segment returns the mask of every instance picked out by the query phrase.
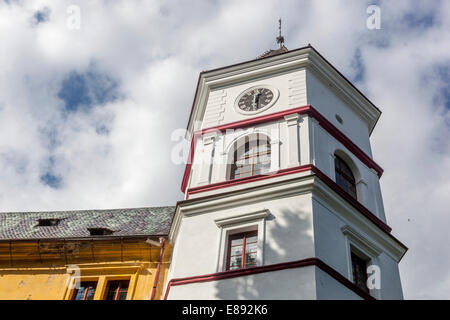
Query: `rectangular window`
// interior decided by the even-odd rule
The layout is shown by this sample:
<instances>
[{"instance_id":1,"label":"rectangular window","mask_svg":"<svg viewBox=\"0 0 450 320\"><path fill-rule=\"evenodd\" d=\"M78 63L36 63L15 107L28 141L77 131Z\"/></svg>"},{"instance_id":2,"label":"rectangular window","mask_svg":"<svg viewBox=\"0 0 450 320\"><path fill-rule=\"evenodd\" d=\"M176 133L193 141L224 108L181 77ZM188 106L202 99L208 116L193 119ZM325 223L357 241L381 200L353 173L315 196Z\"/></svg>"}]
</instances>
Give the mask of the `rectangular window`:
<instances>
[{"instance_id":1,"label":"rectangular window","mask_svg":"<svg viewBox=\"0 0 450 320\"><path fill-rule=\"evenodd\" d=\"M79 288L74 290L72 298L72 300L93 300L97 284L97 282L91 281L89 282L81 282Z\"/></svg>"},{"instance_id":2,"label":"rectangular window","mask_svg":"<svg viewBox=\"0 0 450 320\"><path fill-rule=\"evenodd\" d=\"M118 281L109 281L108 284L106 292L105 300L126 300L129 284L129 280L122 280Z\"/></svg>"},{"instance_id":3,"label":"rectangular window","mask_svg":"<svg viewBox=\"0 0 450 320\"><path fill-rule=\"evenodd\" d=\"M227 270L233 270L245 268L253 267L257 265L257 242L258 240L257 231L248 232L231 235L229 236L228 245L228 249Z\"/></svg>"},{"instance_id":4,"label":"rectangular window","mask_svg":"<svg viewBox=\"0 0 450 320\"><path fill-rule=\"evenodd\" d=\"M369 293L369 290L367 286L367 261L366 261L358 256L352 252L351 255L352 264L353 276L353 280L354 284L363 290Z\"/></svg>"}]
</instances>

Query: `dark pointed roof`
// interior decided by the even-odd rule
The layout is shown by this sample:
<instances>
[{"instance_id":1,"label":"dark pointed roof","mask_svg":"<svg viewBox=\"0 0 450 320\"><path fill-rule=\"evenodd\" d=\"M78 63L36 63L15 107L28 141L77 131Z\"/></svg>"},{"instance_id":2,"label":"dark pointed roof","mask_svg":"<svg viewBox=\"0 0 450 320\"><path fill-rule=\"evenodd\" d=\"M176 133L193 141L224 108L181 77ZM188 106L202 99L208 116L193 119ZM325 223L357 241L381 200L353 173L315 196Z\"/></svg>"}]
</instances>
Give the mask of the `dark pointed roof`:
<instances>
[{"instance_id":1,"label":"dark pointed roof","mask_svg":"<svg viewBox=\"0 0 450 320\"><path fill-rule=\"evenodd\" d=\"M268 57L273 56L280 54L285 53L289 51L283 44L281 47L275 50L269 50L265 52L261 55L256 58L258 59L264 58Z\"/></svg>"}]
</instances>

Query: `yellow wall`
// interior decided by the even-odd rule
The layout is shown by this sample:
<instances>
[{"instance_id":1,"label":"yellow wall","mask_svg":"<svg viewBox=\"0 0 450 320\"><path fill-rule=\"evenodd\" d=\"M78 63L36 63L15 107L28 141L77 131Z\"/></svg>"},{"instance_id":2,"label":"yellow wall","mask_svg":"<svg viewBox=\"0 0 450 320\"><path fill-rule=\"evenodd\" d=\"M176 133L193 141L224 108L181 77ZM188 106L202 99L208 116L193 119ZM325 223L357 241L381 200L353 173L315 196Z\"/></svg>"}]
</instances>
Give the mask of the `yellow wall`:
<instances>
[{"instance_id":1,"label":"yellow wall","mask_svg":"<svg viewBox=\"0 0 450 320\"><path fill-rule=\"evenodd\" d=\"M14 260L15 256L11 255L12 261L0 260L0 300L7 300L11 299L24 300L28 299L37 300L51 300L70 299L77 280L86 281L97 281L97 287L94 298L100 300L104 297L107 281L112 280L130 279L127 299L140 300L150 300L160 256L161 248L154 247L149 255L142 258L126 261L118 261L129 253L126 246L119 256L116 252L108 252L108 243L102 243L96 250L92 261L86 261L86 257L82 257L83 263L77 261L82 255L73 256L68 259L66 254L64 259L55 260L29 259ZM171 248L167 245L161 265L159 279L156 292L155 299L160 299L167 274ZM135 251L134 258L138 256Z\"/></svg>"},{"instance_id":2,"label":"yellow wall","mask_svg":"<svg viewBox=\"0 0 450 320\"><path fill-rule=\"evenodd\" d=\"M69 277L63 269L31 270L21 271L14 269L7 270L3 269L0 272L0 300L26 300L32 299L36 300L49 299L62 299L65 289L65 283Z\"/></svg>"}]
</instances>

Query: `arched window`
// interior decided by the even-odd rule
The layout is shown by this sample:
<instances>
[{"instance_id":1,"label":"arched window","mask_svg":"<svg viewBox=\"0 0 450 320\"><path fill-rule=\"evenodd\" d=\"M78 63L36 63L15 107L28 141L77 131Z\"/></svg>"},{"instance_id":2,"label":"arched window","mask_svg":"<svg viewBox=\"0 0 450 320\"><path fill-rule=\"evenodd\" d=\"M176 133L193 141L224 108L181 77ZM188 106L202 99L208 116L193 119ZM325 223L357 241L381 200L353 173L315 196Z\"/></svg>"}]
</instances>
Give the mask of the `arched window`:
<instances>
[{"instance_id":1,"label":"arched window","mask_svg":"<svg viewBox=\"0 0 450 320\"><path fill-rule=\"evenodd\" d=\"M335 155L335 170L336 182L340 187L354 198L356 199L357 197L355 181L354 175L348 165L339 156Z\"/></svg>"},{"instance_id":2,"label":"arched window","mask_svg":"<svg viewBox=\"0 0 450 320\"><path fill-rule=\"evenodd\" d=\"M263 135L257 134L250 136L246 136L244 141L240 141L242 145L236 144L230 171L230 179L235 179L258 175L269 172L270 170L271 147L268 138Z\"/></svg>"}]
</instances>

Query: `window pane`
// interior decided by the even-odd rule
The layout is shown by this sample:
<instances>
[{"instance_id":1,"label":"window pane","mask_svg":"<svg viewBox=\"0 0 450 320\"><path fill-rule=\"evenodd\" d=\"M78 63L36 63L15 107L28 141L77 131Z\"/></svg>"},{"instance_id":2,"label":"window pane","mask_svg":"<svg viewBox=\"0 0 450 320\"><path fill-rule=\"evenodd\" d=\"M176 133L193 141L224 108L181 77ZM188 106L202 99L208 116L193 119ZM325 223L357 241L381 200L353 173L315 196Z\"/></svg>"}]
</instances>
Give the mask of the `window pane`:
<instances>
[{"instance_id":1,"label":"window pane","mask_svg":"<svg viewBox=\"0 0 450 320\"><path fill-rule=\"evenodd\" d=\"M242 262L242 256L240 255L238 256L234 256L230 257L230 260L229 269L232 270L241 268Z\"/></svg>"},{"instance_id":2,"label":"window pane","mask_svg":"<svg viewBox=\"0 0 450 320\"><path fill-rule=\"evenodd\" d=\"M128 283L123 283L119 290L118 297L117 295L117 300L126 300L126 298L128 290Z\"/></svg>"},{"instance_id":3,"label":"window pane","mask_svg":"<svg viewBox=\"0 0 450 320\"><path fill-rule=\"evenodd\" d=\"M232 246L230 252L230 254L231 256L242 255L242 250L243 250L242 246Z\"/></svg>"},{"instance_id":4,"label":"window pane","mask_svg":"<svg viewBox=\"0 0 450 320\"><path fill-rule=\"evenodd\" d=\"M354 254L352 252L352 261L353 273L354 283L360 288L366 291L368 291L367 284L366 286L367 276L367 262L362 259Z\"/></svg>"},{"instance_id":5,"label":"window pane","mask_svg":"<svg viewBox=\"0 0 450 320\"><path fill-rule=\"evenodd\" d=\"M228 261L228 270L232 270L249 267L256 266L257 256L257 231L250 231L252 232L247 232L230 236L228 246L229 244ZM245 249L243 246L245 241ZM243 257L245 257L243 262Z\"/></svg>"},{"instance_id":6,"label":"window pane","mask_svg":"<svg viewBox=\"0 0 450 320\"><path fill-rule=\"evenodd\" d=\"M82 288L78 289L75 297L74 300L84 300L84 296L85 294L86 288Z\"/></svg>"},{"instance_id":7,"label":"window pane","mask_svg":"<svg viewBox=\"0 0 450 320\"><path fill-rule=\"evenodd\" d=\"M246 239L246 243L252 243L257 242L257 235L250 235L252 236L248 236Z\"/></svg>"},{"instance_id":8,"label":"window pane","mask_svg":"<svg viewBox=\"0 0 450 320\"><path fill-rule=\"evenodd\" d=\"M95 291L95 287L89 287L88 290L88 292L87 292L85 300L92 300L94 299Z\"/></svg>"},{"instance_id":9,"label":"window pane","mask_svg":"<svg viewBox=\"0 0 450 320\"><path fill-rule=\"evenodd\" d=\"M231 238L231 244L232 246L241 245L243 244L243 236L240 238L234 238L236 239Z\"/></svg>"},{"instance_id":10,"label":"window pane","mask_svg":"<svg viewBox=\"0 0 450 320\"><path fill-rule=\"evenodd\" d=\"M264 173L270 171L270 145L267 138L261 135L261 139L255 140L248 142L240 148L237 145L237 150L234 155L234 164L232 165L230 179L244 178Z\"/></svg>"},{"instance_id":11,"label":"window pane","mask_svg":"<svg viewBox=\"0 0 450 320\"><path fill-rule=\"evenodd\" d=\"M257 254L256 252L254 253L247 253L246 256L246 260L245 267L257 266L256 265L256 260Z\"/></svg>"},{"instance_id":12,"label":"window pane","mask_svg":"<svg viewBox=\"0 0 450 320\"><path fill-rule=\"evenodd\" d=\"M80 284L80 288L75 291L73 299L76 300L93 300L95 293L97 283L95 282L81 282Z\"/></svg>"},{"instance_id":13,"label":"window pane","mask_svg":"<svg viewBox=\"0 0 450 320\"><path fill-rule=\"evenodd\" d=\"M257 250L257 243L250 243L246 245L246 252L248 253L252 252L256 252Z\"/></svg>"},{"instance_id":14,"label":"window pane","mask_svg":"<svg viewBox=\"0 0 450 320\"><path fill-rule=\"evenodd\" d=\"M336 183L345 191L349 194L356 199L357 198L356 191L355 180L352 172L346 163L341 159L337 156L335 156L335 169Z\"/></svg>"},{"instance_id":15,"label":"window pane","mask_svg":"<svg viewBox=\"0 0 450 320\"><path fill-rule=\"evenodd\" d=\"M106 300L125 300L127 294L129 282L128 280L124 280L120 281L110 281L108 285L107 293L105 299Z\"/></svg>"}]
</instances>

